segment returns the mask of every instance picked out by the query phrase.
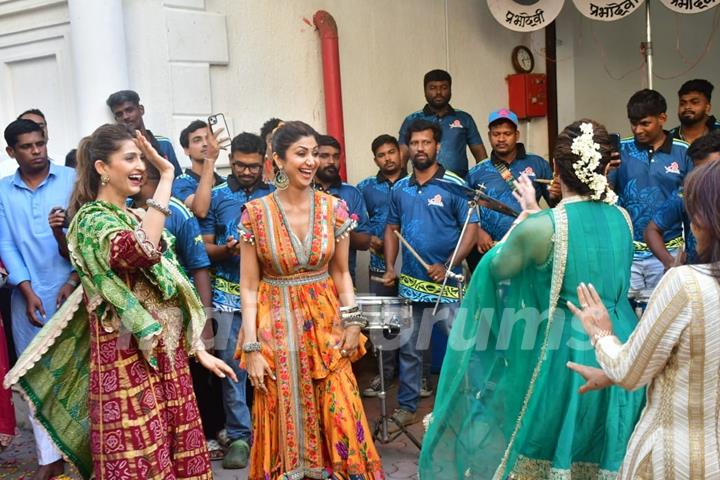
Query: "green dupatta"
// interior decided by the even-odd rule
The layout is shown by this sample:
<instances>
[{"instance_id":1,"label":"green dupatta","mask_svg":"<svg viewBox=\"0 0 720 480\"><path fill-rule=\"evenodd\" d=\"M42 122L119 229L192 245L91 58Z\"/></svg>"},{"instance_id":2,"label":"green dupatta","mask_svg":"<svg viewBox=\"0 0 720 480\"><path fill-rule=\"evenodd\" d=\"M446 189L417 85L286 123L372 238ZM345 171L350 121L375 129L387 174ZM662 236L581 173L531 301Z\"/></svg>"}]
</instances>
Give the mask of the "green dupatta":
<instances>
[{"instance_id":1,"label":"green dupatta","mask_svg":"<svg viewBox=\"0 0 720 480\"><path fill-rule=\"evenodd\" d=\"M617 208L597 202L562 203L554 209L539 212L518 225L505 240L486 254L473 274L469 289L451 332L439 382L434 408L424 440L419 462L420 480L482 479L613 478L623 458L626 445L643 404L643 391L627 392L615 387L581 396L576 392L583 380L565 367L566 360L595 365L594 353L581 327L573 327L564 300L578 304L574 290L579 281L591 282L616 303L610 312L617 334L624 337L630 334L637 320L626 301L632 252L632 237L626 220Z\"/></svg>"},{"instance_id":2,"label":"green dupatta","mask_svg":"<svg viewBox=\"0 0 720 480\"><path fill-rule=\"evenodd\" d=\"M72 263L80 276L82 285L78 287L35 337L3 381L6 388L16 384L20 392L28 401L35 417L67 460L74 464L85 479L92 475L92 462L89 443L89 422L87 401L90 366L90 336L88 311L93 312L101 323L112 309L120 320L122 328L130 332L135 338L149 364L156 369L157 361L153 348L157 342L162 329L160 325L136 298L126 284L109 266L110 241L119 231L134 230L140 226L138 220L112 204L95 200L83 206L74 217L68 232L68 240ZM160 296L165 300L179 295L180 304L186 309L185 337L189 351L194 351L205 323L205 314L197 293L180 267L171 248L167 248L163 253L160 262L147 269L138 270L137 275L144 275L158 290ZM164 232L162 237L169 247L175 242L172 236Z\"/></svg>"}]
</instances>

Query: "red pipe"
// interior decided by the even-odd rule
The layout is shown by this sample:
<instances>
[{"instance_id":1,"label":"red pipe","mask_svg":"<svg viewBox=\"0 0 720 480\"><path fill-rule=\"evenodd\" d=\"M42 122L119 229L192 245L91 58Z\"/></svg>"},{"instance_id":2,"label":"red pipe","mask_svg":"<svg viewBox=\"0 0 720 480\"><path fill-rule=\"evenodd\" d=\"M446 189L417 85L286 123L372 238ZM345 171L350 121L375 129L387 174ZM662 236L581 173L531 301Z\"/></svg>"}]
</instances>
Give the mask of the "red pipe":
<instances>
[{"instance_id":1,"label":"red pipe","mask_svg":"<svg viewBox=\"0 0 720 480\"><path fill-rule=\"evenodd\" d=\"M327 133L337 139L342 147L340 159L340 173L342 180L347 181L342 101L337 24L331 14L323 10L318 10L313 16L313 22L320 35L323 72L324 95L326 115Z\"/></svg>"}]
</instances>

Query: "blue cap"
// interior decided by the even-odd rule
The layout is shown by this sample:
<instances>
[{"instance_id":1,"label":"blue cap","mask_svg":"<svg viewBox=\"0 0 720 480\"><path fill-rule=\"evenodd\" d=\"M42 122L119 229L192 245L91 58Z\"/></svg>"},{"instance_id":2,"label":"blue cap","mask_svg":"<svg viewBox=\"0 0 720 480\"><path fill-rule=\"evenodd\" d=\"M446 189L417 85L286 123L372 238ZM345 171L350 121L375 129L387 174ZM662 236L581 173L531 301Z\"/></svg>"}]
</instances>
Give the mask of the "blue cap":
<instances>
[{"instance_id":1,"label":"blue cap","mask_svg":"<svg viewBox=\"0 0 720 480\"><path fill-rule=\"evenodd\" d=\"M494 122L501 119L506 119L513 123L517 128L518 124L518 118L516 114L510 110L505 108L500 109L495 111L490 114L488 118L488 125L490 125Z\"/></svg>"}]
</instances>

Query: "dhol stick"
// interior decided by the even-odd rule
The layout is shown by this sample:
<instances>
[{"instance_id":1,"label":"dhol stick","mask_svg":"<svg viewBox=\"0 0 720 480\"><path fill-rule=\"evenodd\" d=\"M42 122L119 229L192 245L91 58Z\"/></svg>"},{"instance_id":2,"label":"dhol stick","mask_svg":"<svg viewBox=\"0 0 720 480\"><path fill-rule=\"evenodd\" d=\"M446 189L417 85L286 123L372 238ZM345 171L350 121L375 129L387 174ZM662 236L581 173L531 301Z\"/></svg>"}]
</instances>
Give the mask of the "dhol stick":
<instances>
[{"instance_id":1,"label":"dhol stick","mask_svg":"<svg viewBox=\"0 0 720 480\"><path fill-rule=\"evenodd\" d=\"M404 238L398 230L394 230L393 232L408 250L427 271L430 267L430 266Z\"/></svg>"}]
</instances>

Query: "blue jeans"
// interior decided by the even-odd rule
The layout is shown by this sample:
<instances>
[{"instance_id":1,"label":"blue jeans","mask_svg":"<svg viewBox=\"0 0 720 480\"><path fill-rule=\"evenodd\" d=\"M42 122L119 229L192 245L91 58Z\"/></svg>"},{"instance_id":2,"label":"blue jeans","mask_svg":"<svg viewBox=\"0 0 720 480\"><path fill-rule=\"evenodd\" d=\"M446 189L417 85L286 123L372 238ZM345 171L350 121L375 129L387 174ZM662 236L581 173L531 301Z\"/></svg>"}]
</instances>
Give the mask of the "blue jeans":
<instances>
[{"instance_id":1,"label":"blue jeans","mask_svg":"<svg viewBox=\"0 0 720 480\"><path fill-rule=\"evenodd\" d=\"M431 314L435 303L421 302L413 302L412 327L401 331L398 364L399 387L398 392L398 401L400 408L412 412L416 412L423 373L429 376L432 351L430 347L433 328L436 322L446 338L457 304L455 303L441 304L435 317Z\"/></svg>"},{"instance_id":2,"label":"blue jeans","mask_svg":"<svg viewBox=\"0 0 720 480\"><path fill-rule=\"evenodd\" d=\"M234 358L235 349L242 322L241 312L222 312L216 311L214 315L217 323L217 332L215 338L215 354L230 366L237 376L238 381L234 382L227 377L222 380L223 399L225 414L225 426L228 438L232 441L239 439L249 442L251 434L251 419L246 400L246 394L247 372L239 367L239 361Z\"/></svg>"}]
</instances>

